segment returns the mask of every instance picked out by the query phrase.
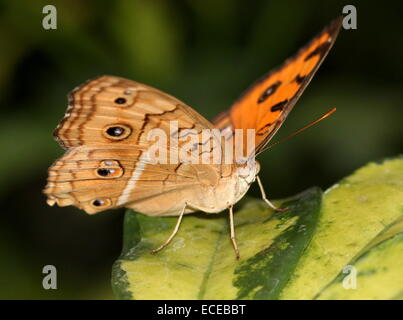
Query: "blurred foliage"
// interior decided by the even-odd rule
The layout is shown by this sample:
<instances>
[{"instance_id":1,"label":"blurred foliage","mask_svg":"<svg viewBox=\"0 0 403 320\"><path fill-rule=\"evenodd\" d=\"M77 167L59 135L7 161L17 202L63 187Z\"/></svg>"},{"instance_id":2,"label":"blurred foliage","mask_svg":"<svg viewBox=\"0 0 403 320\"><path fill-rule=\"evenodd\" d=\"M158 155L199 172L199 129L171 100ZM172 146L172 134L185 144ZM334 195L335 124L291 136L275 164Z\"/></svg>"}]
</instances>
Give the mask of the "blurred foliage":
<instances>
[{"instance_id":1,"label":"blurred foliage","mask_svg":"<svg viewBox=\"0 0 403 320\"><path fill-rule=\"evenodd\" d=\"M333 18L340 14L345 1L324 2L317 0L258 1L166 0L145 1L137 0L96 1L58 0L53 2L58 11L58 30L42 29L42 9L49 1L10 1L0 0L0 101L1 109L0 144L2 156L0 160L0 197L2 206L0 232L0 298L111 298L110 267L121 250L122 210L89 217L74 208L48 208L41 192L46 180L47 167L63 152L52 139L51 133L66 109L66 93L84 81L102 74L114 74L149 84L177 96L209 118L228 107L251 82L292 54ZM299 136L267 152L261 158L262 174L270 196L278 198L294 194L315 184L324 188L367 161L399 153L402 148L402 102L403 45L401 41L403 1L389 0L381 4L362 1L353 2L358 11L358 30L342 31L333 49L278 135L283 136L313 120L331 107L338 107L338 113ZM59 270L59 289L55 291L42 290L42 266L53 263ZM259 192L254 186L250 194Z\"/></svg>"}]
</instances>

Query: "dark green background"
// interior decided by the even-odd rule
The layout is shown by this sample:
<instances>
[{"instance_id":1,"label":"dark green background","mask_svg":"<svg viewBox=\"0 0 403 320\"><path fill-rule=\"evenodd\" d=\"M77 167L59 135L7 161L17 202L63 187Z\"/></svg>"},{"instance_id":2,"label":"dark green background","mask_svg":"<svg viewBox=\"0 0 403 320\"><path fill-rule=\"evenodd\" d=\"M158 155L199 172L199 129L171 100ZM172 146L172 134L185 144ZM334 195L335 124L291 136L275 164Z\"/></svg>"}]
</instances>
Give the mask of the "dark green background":
<instances>
[{"instance_id":1,"label":"dark green background","mask_svg":"<svg viewBox=\"0 0 403 320\"><path fill-rule=\"evenodd\" d=\"M300 135L268 151L259 158L262 166L262 177L270 198L286 197L315 185L325 189L366 162L398 154L402 151L402 87L403 82L402 1L310 1L295 0L281 1L236 1L232 0L144 1L40 1L0 1L0 95L1 115L0 138L0 195L1 203L0 228L0 298L91 298L112 298L110 283L111 264L118 257L121 247L123 209L90 216L74 208L47 207L41 191L46 182L47 168L63 152L52 138L52 131L62 117L67 106L66 93L86 80L104 74L112 74L125 77L154 86L176 96L209 118L228 107L251 82L295 52L332 19L340 14L344 5L355 4L358 12L358 30L343 30L328 57L274 140L311 122L332 107L338 107L336 114ZM58 268L58 290L42 290L42 267L49 263ZM45 4L55 4L58 11L58 30L42 29L42 9ZM259 195L254 185L250 193Z\"/></svg>"}]
</instances>

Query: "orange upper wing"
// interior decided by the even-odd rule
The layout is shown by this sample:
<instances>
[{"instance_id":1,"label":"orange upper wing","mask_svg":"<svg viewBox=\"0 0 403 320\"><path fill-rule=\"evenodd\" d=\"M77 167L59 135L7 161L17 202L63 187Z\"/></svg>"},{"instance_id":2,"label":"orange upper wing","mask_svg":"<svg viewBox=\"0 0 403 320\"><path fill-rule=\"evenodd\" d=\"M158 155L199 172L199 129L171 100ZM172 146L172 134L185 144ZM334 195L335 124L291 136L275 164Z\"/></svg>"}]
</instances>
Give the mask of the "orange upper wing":
<instances>
[{"instance_id":1,"label":"orange upper wing","mask_svg":"<svg viewBox=\"0 0 403 320\"><path fill-rule=\"evenodd\" d=\"M342 17L331 22L326 28L315 37L294 56L285 61L280 67L273 70L261 78L246 91L233 105L229 110L216 117L213 122L217 128L224 129L255 129L255 150L249 150L244 145L244 154L250 155L252 151L257 154L262 151L269 141L280 127L296 102L310 81L331 48L341 27ZM244 130L244 141L246 141L246 130Z\"/></svg>"}]
</instances>

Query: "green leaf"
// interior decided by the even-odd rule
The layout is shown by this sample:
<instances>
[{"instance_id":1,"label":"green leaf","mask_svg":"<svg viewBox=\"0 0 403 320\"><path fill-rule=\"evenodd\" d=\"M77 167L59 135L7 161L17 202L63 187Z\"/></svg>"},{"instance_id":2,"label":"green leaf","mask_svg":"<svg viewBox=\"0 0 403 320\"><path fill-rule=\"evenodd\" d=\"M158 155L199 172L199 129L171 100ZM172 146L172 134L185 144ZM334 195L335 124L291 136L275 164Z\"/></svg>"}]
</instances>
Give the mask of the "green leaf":
<instances>
[{"instance_id":1,"label":"green leaf","mask_svg":"<svg viewBox=\"0 0 403 320\"><path fill-rule=\"evenodd\" d=\"M241 260L236 262L229 238L227 214L211 215L196 214L185 217L178 235L168 247L156 255L151 255L149 251L158 246L168 237L176 222L176 218L161 218L149 217L129 211L125 215L124 246L121 256L113 267L113 286L116 297L124 299L401 299L403 295L403 279L401 275L403 260L401 253L403 248L403 158L397 158L378 163L370 163L332 187L323 194L315 187L284 202L282 206L288 206L291 210L281 213L274 213L261 200L247 199L242 202L235 215L237 238L241 253ZM347 268L356 272L357 289L346 289L343 283L354 274L343 273Z\"/></svg>"},{"instance_id":2,"label":"green leaf","mask_svg":"<svg viewBox=\"0 0 403 320\"><path fill-rule=\"evenodd\" d=\"M279 298L286 299L312 299L320 296L322 291L341 273L346 266L353 265L357 258L362 255L375 243L390 232L389 228L402 218L403 214L403 158L399 157L379 163L370 163L335 185L325 192L321 217L317 229L313 238L289 282ZM364 298L369 295L360 285L358 278L358 289L356 289L356 298L360 297ZM350 290L342 289L347 300L351 294ZM374 286L382 287L383 283L374 283ZM396 263L402 263L403 256L400 257ZM386 287L386 291L394 291L394 289ZM399 231L395 230L395 234L401 232L401 227ZM385 294L384 299L391 298ZM393 231L389 234L393 237ZM340 294L339 299L343 298Z\"/></svg>"},{"instance_id":3,"label":"green leaf","mask_svg":"<svg viewBox=\"0 0 403 320\"><path fill-rule=\"evenodd\" d=\"M364 251L359 257L350 263L350 266L355 268L356 278L353 289L351 286L352 282L347 283L348 291L343 284L344 279L348 280L345 273L341 273L338 277L316 296L317 299L365 299L373 300L378 299L403 299L403 276L402 278L403 262L402 256L403 248L403 219L400 219L387 228L386 231L369 246Z\"/></svg>"},{"instance_id":4,"label":"green leaf","mask_svg":"<svg viewBox=\"0 0 403 320\"><path fill-rule=\"evenodd\" d=\"M179 234L167 248L155 255L148 253L159 245L171 234L177 218L161 218L149 217L129 211L125 215L124 246L121 257L115 264L113 274L113 285L116 296L120 298L147 299L276 299L287 282L310 239L317 223L320 210L321 192L319 188L313 188L286 201L283 205L289 207L289 211L282 213L275 213L262 201L253 199L245 201L234 217L239 248L241 252L241 259L237 262L229 237L227 212L217 215L193 215L184 217Z\"/></svg>"}]
</instances>

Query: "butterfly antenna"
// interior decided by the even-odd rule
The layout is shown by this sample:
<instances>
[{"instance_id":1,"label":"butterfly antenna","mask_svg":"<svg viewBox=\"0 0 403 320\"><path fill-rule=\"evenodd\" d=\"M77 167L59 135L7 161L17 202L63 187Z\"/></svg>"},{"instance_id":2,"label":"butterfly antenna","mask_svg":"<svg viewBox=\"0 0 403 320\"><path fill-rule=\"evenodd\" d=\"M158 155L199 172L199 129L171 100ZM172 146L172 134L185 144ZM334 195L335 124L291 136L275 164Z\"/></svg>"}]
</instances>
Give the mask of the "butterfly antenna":
<instances>
[{"instance_id":1,"label":"butterfly antenna","mask_svg":"<svg viewBox=\"0 0 403 320\"><path fill-rule=\"evenodd\" d=\"M322 116L316 120L291 134L279 140L272 144L271 144L265 148L264 147L265 150L271 148L276 145L283 142L296 135L300 133L306 129L310 127L323 120L332 114L336 111L336 108L335 107L331 109Z\"/></svg>"}]
</instances>

